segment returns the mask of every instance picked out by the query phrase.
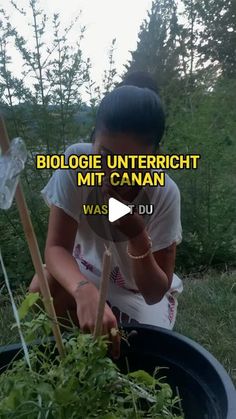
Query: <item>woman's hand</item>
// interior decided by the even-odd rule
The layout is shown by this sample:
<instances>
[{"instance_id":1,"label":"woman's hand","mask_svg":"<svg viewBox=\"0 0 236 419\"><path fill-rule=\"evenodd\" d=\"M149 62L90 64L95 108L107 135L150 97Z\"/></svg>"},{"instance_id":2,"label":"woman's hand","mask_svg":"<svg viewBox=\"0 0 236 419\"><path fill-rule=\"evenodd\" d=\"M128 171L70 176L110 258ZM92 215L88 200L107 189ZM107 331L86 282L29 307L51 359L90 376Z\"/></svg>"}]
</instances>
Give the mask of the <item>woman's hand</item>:
<instances>
[{"instance_id":1,"label":"woman's hand","mask_svg":"<svg viewBox=\"0 0 236 419\"><path fill-rule=\"evenodd\" d=\"M75 297L77 308L77 315L79 322L80 328L83 332L92 333L94 332L97 313L99 300L99 293L96 287L92 284L86 284L79 288ZM114 358L118 358L120 354L120 337L118 332L115 337L111 333L111 329L118 329L117 321L115 316L109 306L105 304L103 319L102 331L102 335L108 335L112 342L112 355Z\"/></svg>"},{"instance_id":2,"label":"woman's hand","mask_svg":"<svg viewBox=\"0 0 236 419\"><path fill-rule=\"evenodd\" d=\"M113 225L129 239L132 239L137 236L145 229L145 225L144 220L142 216L135 212L132 214L128 214L122 217L116 221L111 224ZM125 205L129 205L129 203L122 198L117 192L108 182L109 181L104 181L102 188L103 195L108 199L112 197L125 204Z\"/></svg>"},{"instance_id":3,"label":"woman's hand","mask_svg":"<svg viewBox=\"0 0 236 419\"><path fill-rule=\"evenodd\" d=\"M140 234L145 228L143 217L137 213L134 212L133 214L128 214L114 222L113 225L118 228L118 230L122 232L128 239L132 239L135 237L139 236Z\"/></svg>"}]
</instances>

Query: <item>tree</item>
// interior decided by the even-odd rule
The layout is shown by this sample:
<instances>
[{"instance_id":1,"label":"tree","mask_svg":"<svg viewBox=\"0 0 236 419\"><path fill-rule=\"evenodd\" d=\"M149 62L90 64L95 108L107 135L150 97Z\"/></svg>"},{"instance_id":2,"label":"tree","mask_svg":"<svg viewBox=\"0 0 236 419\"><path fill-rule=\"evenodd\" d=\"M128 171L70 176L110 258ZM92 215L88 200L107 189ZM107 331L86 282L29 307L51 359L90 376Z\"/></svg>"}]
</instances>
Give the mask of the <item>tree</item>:
<instances>
[{"instance_id":1,"label":"tree","mask_svg":"<svg viewBox=\"0 0 236 419\"><path fill-rule=\"evenodd\" d=\"M80 107L82 101L80 91L82 85L89 80L89 62L83 59L80 44L84 34L85 27L78 29L78 40L75 45L71 47L68 35L74 26L78 24L79 16L66 28L62 28L58 14L54 14L51 25L48 25L50 20L41 9L38 0L29 0L27 10L19 9L18 5L12 1L12 5L25 19L32 31L33 46L29 46L28 40L10 23L10 18L1 9L0 28L2 32L0 58L0 74L2 82L0 86L3 91L3 103L9 107L13 113L20 112L23 104L24 115L20 115L19 121L25 120L24 126L15 124L15 134L21 134L27 142L30 148L34 142L45 147L48 153L61 149L65 149L68 141L72 142L78 135L78 128L73 119L74 112ZM21 57L22 65L21 78L14 77L8 68L12 58L6 54L7 46L10 40L14 41L15 47ZM50 44L47 39L53 26L53 39Z\"/></svg>"},{"instance_id":2,"label":"tree","mask_svg":"<svg viewBox=\"0 0 236 419\"><path fill-rule=\"evenodd\" d=\"M4 112L10 138L17 136L22 136L26 143L28 151L28 159L22 177L23 184L40 247L43 252L47 223L48 209L43 205L39 192L49 179L50 171L35 171L35 152L41 152L52 153L63 152L68 143L78 142L80 135L80 127L74 117L75 112L82 106L81 93L81 86L89 80L89 62L83 59L80 43L84 33L84 28L78 29L78 42L72 47L68 36L72 28L79 23L77 17L68 28L62 28L59 16L55 14L52 20L52 25L48 25L50 18L41 10L38 0L29 0L27 10L20 9L16 3L11 2L12 6L25 18L25 23L30 25L32 35L33 45L29 45L28 41L13 24L4 10L0 10L0 76L1 108ZM29 280L33 273L32 266L19 221L16 207L14 204L8 212L3 212L0 218L0 226L7 268L14 279ZM11 70L11 64L12 58L9 52L9 44L14 45L22 60L21 74L17 79ZM52 42L48 42L50 31L53 26ZM17 273L14 268L17 262L19 262Z\"/></svg>"},{"instance_id":3,"label":"tree","mask_svg":"<svg viewBox=\"0 0 236 419\"><path fill-rule=\"evenodd\" d=\"M184 0L178 9L173 1L153 1L148 17L141 26L137 48L132 54L132 59L127 66L128 71L139 70L152 72L161 89L162 100L165 105L167 120L167 128L165 138L165 153L201 153L201 158L198 171L172 171L171 176L176 180L181 192L182 205L183 242L178 253L178 264L185 269L197 269L214 264L233 263L236 251L235 242L236 226L234 212L236 201L231 191L235 176L234 164L236 127L235 122L235 59L235 39L236 33L235 2L219 0L206 2L202 0Z\"/></svg>"},{"instance_id":4,"label":"tree","mask_svg":"<svg viewBox=\"0 0 236 419\"><path fill-rule=\"evenodd\" d=\"M164 90L169 84L178 78L179 74L179 55L178 57L179 48L177 40L179 29L177 14L177 8L175 0L161 1L153 1L151 9L148 13L148 17L141 26L138 38L138 42L136 51L131 52L132 58L126 68L129 71L147 71L151 73L156 80L160 89Z\"/></svg>"},{"instance_id":5,"label":"tree","mask_svg":"<svg viewBox=\"0 0 236 419\"><path fill-rule=\"evenodd\" d=\"M219 65L220 71L223 77L231 78L235 78L236 74L236 4L235 0L210 0L208 1L200 1L196 2L196 10L199 22L202 28L200 33L201 39L201 43L199 46L199 51L202 56L201 63L209 61L215 65Z\"/></svg>"}]
</instances>

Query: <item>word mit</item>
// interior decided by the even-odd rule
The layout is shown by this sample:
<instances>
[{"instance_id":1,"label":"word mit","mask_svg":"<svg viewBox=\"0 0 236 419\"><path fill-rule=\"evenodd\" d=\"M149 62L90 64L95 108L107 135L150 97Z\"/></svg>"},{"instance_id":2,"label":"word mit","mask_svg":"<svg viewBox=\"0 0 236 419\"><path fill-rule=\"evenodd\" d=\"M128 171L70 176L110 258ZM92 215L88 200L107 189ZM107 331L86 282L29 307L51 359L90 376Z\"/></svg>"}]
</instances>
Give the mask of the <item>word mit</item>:
<instances>
[{"instance_id":1,"label":"word mit","mask_svg":"<svg viewBox=\"0 0 236 419\"><path fill-rule=\"evenodd\" d=\"M126 172L120 173L116 172L112 172L109 177L109 183L113 186L148 186L165 186L165 172L141 172L135 173L137 172ZM77 172L77 185L80 186L84 185L91 186L101 186L104 176L106 176L105 172L88 172L84 174L81 172Z\"/></svg>"}]
</instances>

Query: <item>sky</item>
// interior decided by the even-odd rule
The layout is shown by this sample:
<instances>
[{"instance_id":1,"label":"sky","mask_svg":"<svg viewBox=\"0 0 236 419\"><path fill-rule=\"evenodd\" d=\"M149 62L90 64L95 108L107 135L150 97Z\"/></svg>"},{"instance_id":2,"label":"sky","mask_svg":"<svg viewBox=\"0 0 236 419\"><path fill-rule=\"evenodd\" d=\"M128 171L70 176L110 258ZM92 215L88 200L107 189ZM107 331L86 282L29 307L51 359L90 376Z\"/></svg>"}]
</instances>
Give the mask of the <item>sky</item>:
<instances>
[{"instance_id":1,"label":"sky","mask_svg":"<svg viewBox=\"0 0 236 419\"><path fill-rule=\"evenodd\" d=\"M60 13L62 23L66 25L81 11L82 13L80 22L87 27L82 45L82 50L85 57L89 57L92 62L92 68L91 73L93 80L100 85L104 71L108 66L108 53L112 40L116 37L116 46L114 56L116 68L120 75L124 69L123 65L131 58L129 51L136 50L139 29L142 22L147 16L147 11L151 6L152 0L53 0L40 0L40 6L47 14L51 15L56 12ZM3 7L10 16L10 20L12 25L17 27L20 33L26 37L31 43L29 28L25 23L25 19L16 11L10 5L10 0L0 0L0 7ZM13 58L12 68L17 73L20 69L22 63L16 54ZM14 0L18 5L28 10L29 0ZM76 33L74 32L71 42L76 38Z\"/></svg>"}]
</instances>

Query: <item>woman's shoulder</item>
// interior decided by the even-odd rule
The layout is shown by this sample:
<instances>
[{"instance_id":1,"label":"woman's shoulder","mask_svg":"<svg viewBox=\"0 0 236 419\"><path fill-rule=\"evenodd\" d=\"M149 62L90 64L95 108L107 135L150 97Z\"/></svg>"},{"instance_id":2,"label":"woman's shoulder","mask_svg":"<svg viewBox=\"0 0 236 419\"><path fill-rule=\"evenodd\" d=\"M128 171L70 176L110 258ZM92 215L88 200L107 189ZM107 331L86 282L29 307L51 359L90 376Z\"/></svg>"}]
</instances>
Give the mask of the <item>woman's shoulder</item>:
<instances>
[{"instance_id":1,"label":"woman's shoulder","mask_svg":"<svg viewBox=\"0 0 236 419\"><path fill-rule=\"evenodd\" d=\"M148 188L148 193L150 200L154 205L154 208L155 206L157 212L162 211L165 207L167 210L170 206L175 205L179 205L180 201L180 193L179 188L175 181L170 177L170 175L165 172L165 185L163 186L151 187Z\"/></svg>"},{"instance_id":2,"label":"woman's shoulder","mask_svg":"<svg viewBox=\"0 0 236 419\"><path fill-rule=\"evenodd\" d=\"M170 175L165 172L165 184L162 186L149 187L148 189L152 191L158 199L161 197L163 197L173 195L179 195L180 193L179 188L176 182L172 179Z\"/></svg>"},{"instance_id":3,"label":"woman's shoulder","mask_svg":"<svg viewBox=\"0 0 236 419\"><path fill-rule=\"evenodd\" d=\"M176 182L171 178L169 174L165 173L165 184L163 188L163 192L164 191L169 194L172 193L173 195L173 193L178 195L180 193L179 188Z\"/></svg>"},{"instance_id":4,"label":"woman's shoulder","mask_svg":"<svg viewBox=\"0 0 236 419\"><path fill-rule=\"evenodd\" d=\"M84 154L91 154L92 152L92 143L88 143L80 142L71 145L66 148L65 154L67 157L73 154L79 155Z\"/></svg>"}]
</instances>

